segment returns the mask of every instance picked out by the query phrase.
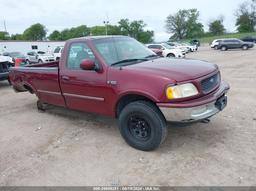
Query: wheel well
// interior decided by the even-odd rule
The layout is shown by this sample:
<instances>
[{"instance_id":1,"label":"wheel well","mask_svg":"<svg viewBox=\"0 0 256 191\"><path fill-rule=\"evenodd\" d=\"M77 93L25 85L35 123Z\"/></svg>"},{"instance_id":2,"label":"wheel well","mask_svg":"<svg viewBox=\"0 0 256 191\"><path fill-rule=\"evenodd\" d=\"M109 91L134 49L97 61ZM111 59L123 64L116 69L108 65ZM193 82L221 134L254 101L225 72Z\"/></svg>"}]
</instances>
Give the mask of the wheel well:
<instances>
[{"instance_id":1,"label":"wheel well","mask_svg":"<svg viewBox=\"0 0 256 191\"><path fill-rule=\"evenodd\" d=\"M23 87L32 94L34 93L34 90L29 86L28 85L24 85Z\"/></svg>"},{"instance_id":2,"label":"wheel well","mask_svg":"<svg viewBox=\"0 0 256 191\"><path fill-rule=\"evenodd\" d=\"M137 101L143 100L144 101L150 102L154 104L156 104L153 101L148 98L144 96L138 95L127 95L123 97L119 100L117 105L116 106L116 117L118 117L121 112L125 107L127 105L130 103Z\"/></svg>"},{"instance_id":3,"label":"wheel well","mask_svg":"<svg viewBox=\"0 0 256 191\"><path fill-rule=\"evenodd\" d=\"M175 57L175 54L171 53L170 52L167 56L167 57L171 56Z\"/></svg>"}]
</instances>

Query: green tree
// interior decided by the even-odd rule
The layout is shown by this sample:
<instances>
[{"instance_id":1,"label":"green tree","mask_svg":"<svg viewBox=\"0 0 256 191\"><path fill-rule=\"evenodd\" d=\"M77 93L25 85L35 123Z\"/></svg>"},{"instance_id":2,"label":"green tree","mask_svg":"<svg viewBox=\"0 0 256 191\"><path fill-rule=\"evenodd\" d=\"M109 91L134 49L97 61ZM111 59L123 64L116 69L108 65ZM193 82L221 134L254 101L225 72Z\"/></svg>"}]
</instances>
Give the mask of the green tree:
<instances>
[{"instance_id":1,"label":"green tree","mask_svg":"<svg viewBox=\"0 0 256 191\"><path fill-rule=\"evenodd\" d=\"M93 26L95 27L91 27L91 35L95 36L104 35L106 34L106 27L104 26Z\"/></svg>"},{"instance_id":2,"label":"green tree","mask_svg":"<svg viewBox=\"0 0 256 191\"><path fill-rule=\"evenodd\" d=\"M54 32L50 34L48 38L51 40L67 40L73 38L77 38L86 36L90 35L90 28L89 28L85 25L80 25L82 26L74 27L69 29L65 29L60 32L58 31L54 31Z\"/></svg>"},{"instance_id":3,"label":"green tree","mask_svg":"<svg viewBox=\"0 0 256 191\"><path fill-rule=\"evenodd\" d=\"M188 14L187 29L187 33L186 37L189 38L194 38L201 37L204 33L204 27L202 23L198 22L200 14L198 10L196 9L190 9L189 11L188 9Z\"/></svg>"},{"instance_id":4,"label":"green tree","mask_svg":"<svg viewBox=\"0 0 256 191\"><path fill-rule=\"evenodd\" d=\"M223 24L223 19L221 18L222 19L218 19L213 21L209 23L209 32L213 35L220 35L224 34L226 30L225 29L224 25Z\"/></svg>"},{"instance_id":5,"label":"green tree","mask_svg":"<svg viewBox=\"0 0 256 191\"><path fill-rule=\"evenodd\" d=\"M39 23L38 23L36 24L35 24L31 26L27 29L25 30L23 34L24 40L31 40L35 41L40 40L44 40L46 36L47 32L47 31L44 25L43 25Z\"/></svg>"},{"instance_id":6,"label":"green tree","mask_svg":"<svg viewBox=\"0 0 256 191\"><path fill-rule=\"evenodd\" d=\"M54 41L62 40L61 35L62 34L58 31L57 30L53 31L49 36L48 39Z\"/></svg>"},{"instance_id":7,"label":"green tree","mask_svg":"<svg viewBox=\"0 0 256 191\"><path fill-rule=\"evenodd\" d=\"M166 27L165 25L167 32L168 32L173 34L172 38L177 39L192 38L201 37L204 33L203 24L202 24L198 21L199 19L200 14L198 10L196 9L190 9L186 10L180 10L176 13L172 15L172 14L167 17L166 22Z\"/></svg>"},{"instance_id":8,"label":"green tree","mask_svg":"<svg viewBox=\"0 0 256 191\"><path fill-rule=\"evenodd\" d=\"M11 35L10 39L13 40L24 40L23 35L21 34L14 34L12 35Z\"/></svg>"},{"instance_id":9,"label":"green tree","mask_svg":"<svg viewBox=\"0 0 256 191\"><path fill-rule=\"evenodd\" d=\"M9 38L9 33L8 32L4 32L0 31L0 40L9 40L10 36Z\"/></svg>"},{"instance_id":10,"label":"green tree","mask_svg":"<svg viewBox=\"0 0 256 191\"><path fill-rule=\"evenodd\" d=\"M253 32L255 31L256 23L256 1L254 0L250 0L252 1L246 1L239 6L235 13L236 18L236 22L237 30L240 32Z\"/></svg>"},{"instance_id":11,"label":"green tree","mask_svg":"<svg viewBox=\"0 0 256 191\"><path fill-rule=\"evenodd\" d=\"M254 26L252 21L249 15L247 14L242 14L244 15L240 15L237 19L236 22L237 30L242 33L245 32L254 32Z\"/></svg>"},{"instance_id":12,"label":"green tree","mask_svg":"<svg viewBox=\"0 0 256 191\"><path fill-rule=\"evenodd\" d=\"M120 25L118 25L120 29L120 34L132 37L136 39L141 42L145 43L149 43L153 41L154 32L153 31L145 30L146 25L147 26L144 22L145 21L140 20L136 21L136 20L131 22L127 19L122 19L117 23Z\"/></svg>"},{"instance_id":13,"label":"green tree","mask_svg":"<svg viewBox=\"0 0 256 191\"><path fill-rule=\"evenodd\" d=\"M145 43L149 43L153 42L154 38L153 40L154 35L154 31L142 31L144 32L140 32L138 35L138 40L141 42L147 44Z\"/></svg>"},{"instance_id":14,"label":"green tree","mask_svg":"<svg viewBox=\"0 0 256 191\"><path fill-rule=\"evenodd\" d=\"M91 35L90 34L90 30L86 25L82 25L80 26L71 28L69 31L69 38L77 38L87 36Z\"/></svg>"}]
</instances>

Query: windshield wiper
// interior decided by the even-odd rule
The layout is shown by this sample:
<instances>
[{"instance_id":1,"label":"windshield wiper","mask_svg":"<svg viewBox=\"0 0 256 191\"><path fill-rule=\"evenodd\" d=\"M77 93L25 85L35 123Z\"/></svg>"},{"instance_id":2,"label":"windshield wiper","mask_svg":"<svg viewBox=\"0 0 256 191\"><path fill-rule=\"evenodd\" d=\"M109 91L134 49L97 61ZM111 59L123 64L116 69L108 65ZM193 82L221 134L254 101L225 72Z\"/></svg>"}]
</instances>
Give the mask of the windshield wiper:
<instances>
[{"instance_id":1,"label":"windshield wiper","mask_svg":"<svg viewBox=\"0 0 256 191\"><path fill-rule=\"evenodd\" d=\"M139 59L127 59L119 61L115 63L114 63L110 65L113 66L126 63L133 62L143 61L147 61L149 60L145 58L141 58Z\"/></svg>"}]
</instances>

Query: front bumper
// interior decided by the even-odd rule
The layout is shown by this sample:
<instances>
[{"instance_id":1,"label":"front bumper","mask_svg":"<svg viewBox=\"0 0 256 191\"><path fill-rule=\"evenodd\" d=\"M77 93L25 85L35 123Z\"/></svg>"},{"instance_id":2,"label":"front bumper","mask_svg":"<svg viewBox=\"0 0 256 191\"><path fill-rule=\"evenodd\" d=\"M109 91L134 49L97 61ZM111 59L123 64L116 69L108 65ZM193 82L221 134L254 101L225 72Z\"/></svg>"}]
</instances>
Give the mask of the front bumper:
<instances>
[{"instance_id":1,"label":"front bumper","mask_svg":"<svg viewBox=\"0 0 256 191\"><path fill-rule=\"evenodd\" d=\"M223 82L222 81L220 89L212 95L210 99L209 97L205 100L196 101L192 101L189 103L181 104L174 106L176 105L170 104L157 104L159 108L165 117L167 121L176 122L192 122L201 121L205 119L207 119L215 115L221 111L226 107L227 103L227 98L226 93L227 93L229 89L229 85L227 83Z\"/></svg>"}]
</instances>

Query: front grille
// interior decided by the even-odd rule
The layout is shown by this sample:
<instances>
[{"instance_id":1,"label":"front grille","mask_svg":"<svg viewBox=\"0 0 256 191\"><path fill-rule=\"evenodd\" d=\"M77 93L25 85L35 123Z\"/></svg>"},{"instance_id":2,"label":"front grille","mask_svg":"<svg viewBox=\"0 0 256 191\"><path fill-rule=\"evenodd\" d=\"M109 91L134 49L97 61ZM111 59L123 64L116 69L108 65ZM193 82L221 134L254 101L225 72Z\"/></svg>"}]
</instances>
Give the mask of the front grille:
<instances>
[{"instance_id":1,"label":"front grille","mask_svg":"<svg viewBox=\"0 0 256 191\"><path fill-rule=\"evenodd\" d=\"M3 73L10 71L9 70L9 65L6 61L6 63L0 63L0 72Z\"/></svg>"},{"instance_id":2,"label":"front grille","mask_svg":"<svg viewBox=\"0 0 256 191\"><path fill-rule=\"evenodd\" d=\"M220 84L220 74L218 73L208 78L203 80L201 83L202 89L204 93L207 93L211 91L215 88Z\"/></svg>"}]
</instances>

